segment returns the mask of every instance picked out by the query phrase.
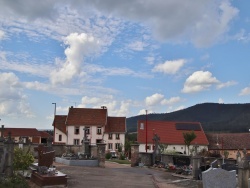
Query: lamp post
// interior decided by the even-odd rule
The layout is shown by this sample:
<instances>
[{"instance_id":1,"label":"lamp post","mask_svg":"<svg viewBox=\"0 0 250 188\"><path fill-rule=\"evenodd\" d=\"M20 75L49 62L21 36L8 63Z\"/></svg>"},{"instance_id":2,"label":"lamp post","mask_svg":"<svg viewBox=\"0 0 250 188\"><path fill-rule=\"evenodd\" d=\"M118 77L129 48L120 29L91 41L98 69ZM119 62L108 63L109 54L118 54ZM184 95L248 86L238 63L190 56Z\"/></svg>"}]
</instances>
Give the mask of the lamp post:
<instances>
[{"instance_id":1,"label":"lamp post","mask_svg":"<svg viewBox=\"0 0 250 188\"><path fill-rule=\"evenodd\" d=\"M54 125L54 130L53 143L55 142L55 123L56 109L56 103L52 103L54 106L54 118L53 125L54 123L53 127Z\"/></svg>"},{"instance_id":2,"label":"lamp post","mask_svg":"<svg viewBox=\"0 0 250 188\"><path fill-rule=\"evenodd\" d=\"M148 146L147 143L148 145L147 138L147 109L146 111L146 154L147 152Z\"/></svg>"}]
</instances>

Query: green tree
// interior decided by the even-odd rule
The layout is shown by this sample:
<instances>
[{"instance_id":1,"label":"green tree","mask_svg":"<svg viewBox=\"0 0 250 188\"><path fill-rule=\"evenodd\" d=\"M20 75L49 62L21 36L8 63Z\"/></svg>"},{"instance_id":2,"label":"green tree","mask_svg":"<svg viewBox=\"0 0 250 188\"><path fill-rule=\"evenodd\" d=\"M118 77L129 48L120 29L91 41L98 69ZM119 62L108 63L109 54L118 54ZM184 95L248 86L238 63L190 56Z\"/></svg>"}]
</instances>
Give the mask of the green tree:
<instances>
[{"instance_id":1,"label":"green tree","mask_svg":"<svg viewBox=\"0 0 250 188\"><path fill-rule=\"evenodd\" d=\"M30 165L34 162L34 158L31 152L30 153L30 148L26 151L23 149L19 148L15 148L14 150L14 154L13 163L14 170L27 170Z\"/></svg>"},{"instance_id":2,"label":"green tree","mask_svg":"<svg viewBox=\"0 0 250 188\"><path fill-rule=\"evenodd\" d=\"M189 147L192 141L197 137L195 133L194 132L194 131L190 132L183 132L184 142L185 144L188 148L188 156L189 154Z\"/></svg>"}]
</instances>

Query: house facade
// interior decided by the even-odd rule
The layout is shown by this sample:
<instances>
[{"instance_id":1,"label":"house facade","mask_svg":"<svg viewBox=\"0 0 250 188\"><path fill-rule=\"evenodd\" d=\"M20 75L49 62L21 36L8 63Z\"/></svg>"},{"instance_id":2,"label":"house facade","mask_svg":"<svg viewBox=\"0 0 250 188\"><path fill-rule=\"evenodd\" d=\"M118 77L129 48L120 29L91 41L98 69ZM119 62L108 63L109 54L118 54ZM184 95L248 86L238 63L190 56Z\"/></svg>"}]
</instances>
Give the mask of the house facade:
<instances>
[{"instance_id":1,"label":"house facade","mask_svg":"<svg viewBox=\"0 0 250 188\"><path fill-rule=\"evenodd\" d=\"M198 146L198 151L202 149L207 149L208 144L209 144L205 134L200 123L198 122L178 122L156 121L138 121L137 129L138 131L137 140L140 145L139 148L139 152L153 152L154 150L155 144L153 140L154 135L157 134L160 138L159 143L165 145L165 150L188 154L188 149L185 144L183 134L184 133L193 131L197 137L191 142L190 148L195 147L193 146Z\"/></svg>"},{"instance_id":2,"label":"house facade","mask_svg":"<svg viewBox=\"0 0 250 188\"><path fill-rule=\"evenodd\" d=\"M236 156L238 151L238 149L241 154L241 157L243 157L243 152L244 148L248 151L246 152L250 152L250 144L249 146L250 140L250 134L248 133L207 133L206 135L209 142L208 151L212 153L215 152L219 153L222 156L224 156L226 151L227 153L228 151L228 156L226 157L235 159L237 158Z\"/></svg>"},{"instance_id":3,"label":"house facade","mask_svg":"<svg viewBox=\"0 0 250 188\"><path fill-rule=\"evenodd\" d=\"M11 133L11 138L16 142L14 143L18 143L20 140L21 139L23 143L33 143L37 144L46 143L48 138L52 137L51 135L44 131L38 131L37 129L33 128L4 128L3 136L4 138L8 138L8 134ZM2 137L2 131L0 134Z\"/></svg>"},{"instance_id":4,"label":"house facade","mask_svg":"<svg viewBox=\"0 0 250 188\"><path fill-rule=\"evenodd\" d=\"M120 146L124 146L125 142L126 124L126 117L109 117L108 112L106 106L99 109L95 108L78 108L70 107L69 110L68 115L56 115L53 122L54 130L54 143L56 144L77 145L81 145L83 139L87 139L91 145L95 145L102 142L106 143L106 151L114 150Z\"/></svg>"}]
</instances>

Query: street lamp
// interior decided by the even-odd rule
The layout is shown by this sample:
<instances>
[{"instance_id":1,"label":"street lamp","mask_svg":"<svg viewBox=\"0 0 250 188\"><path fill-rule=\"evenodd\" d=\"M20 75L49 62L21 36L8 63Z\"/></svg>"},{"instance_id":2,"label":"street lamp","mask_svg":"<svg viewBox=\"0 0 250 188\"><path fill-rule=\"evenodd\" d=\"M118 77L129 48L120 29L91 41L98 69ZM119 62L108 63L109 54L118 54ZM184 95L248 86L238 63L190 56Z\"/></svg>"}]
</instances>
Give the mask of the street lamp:
<instances>
[{"instance_id":1,"label":"street lamp","mask_svg":"<svg viewBox=\"0 0 250 188\"><path fill-rule=\"evenodd\" d=\"M147 142L148 144L147 139L147 109L146 111L146 154L147 152L148 147Z\"/></svg>"},{"instance_id":2,"label":"street lamp","mask_svg":"<svg viewBox=\"0 0 250 188\"><path fill-rule=\"evenodd\" d=\"M54 134L53 139L54 141L53 142L55 143L55 123L56 109L56 103L51 103L54 104L54 122L53 120L54 128Z\"/></svg>"}]
</instances>

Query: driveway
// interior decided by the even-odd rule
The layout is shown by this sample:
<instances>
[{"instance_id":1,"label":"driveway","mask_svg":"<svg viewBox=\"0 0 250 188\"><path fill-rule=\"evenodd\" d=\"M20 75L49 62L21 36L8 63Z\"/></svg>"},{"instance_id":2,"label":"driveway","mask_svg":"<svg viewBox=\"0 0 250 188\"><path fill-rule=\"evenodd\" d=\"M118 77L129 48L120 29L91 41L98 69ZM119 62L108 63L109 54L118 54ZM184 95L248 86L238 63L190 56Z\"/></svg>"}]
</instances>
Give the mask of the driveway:
<instances>
[{"instance_id":1,"label":"driveway","mask_svg":"<svg viewBox=\"0 0 250 188\"><path fill-rule=\"evenodd\" d=\"M111 162L107 161L105 164L105 168L95 167L68 166L57 163L54 164L58 170L68 175L68 188L84 188L82 187L90 188L129 188L156 188L165 188L187 187L191 188L192 187L196 188L198 184L194 181L172 176L172 174L164 171L152 169L144 167L130 167L130 165L124 165Z\"/></svg>"}]
</instances>

